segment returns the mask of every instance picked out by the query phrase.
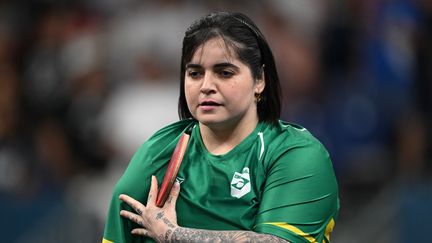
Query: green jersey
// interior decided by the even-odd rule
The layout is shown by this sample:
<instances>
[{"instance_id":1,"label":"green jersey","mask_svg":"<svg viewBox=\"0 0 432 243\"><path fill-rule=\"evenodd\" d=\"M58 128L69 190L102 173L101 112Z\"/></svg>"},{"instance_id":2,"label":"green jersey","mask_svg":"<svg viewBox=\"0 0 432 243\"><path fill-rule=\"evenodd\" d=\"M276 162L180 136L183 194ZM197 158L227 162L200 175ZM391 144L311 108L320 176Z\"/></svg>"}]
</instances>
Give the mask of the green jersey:
<instances>
[{"instance_id":1,"label":"green jersey","mask_svg":"<svg viewBox=\"0 0 432 243\"><path fill-rule=\"evenodd\" d=\"M123 209L132 210L129 206L118 199L119 194L126 194L146 204L152 174L161 183L170 158L181 135L186 129L193 127L187 150L177 177L182 184L176 207L178 225L192 228L214 230L243 230L276 235L291 242L328 242L339 209L337 184L333 168L327 152L323 145L305 129L299 126L280 121L277 126L264 123L259 123L253 132L229 152L223 155L214 155L208 152L204 145L201 137L198 122L191 120L184 120L163 128L146 141L137 151L125 172L116 185L109 211L104 234L104 242L153 242L150 240L130 233L137 225L129 220L121 218L119 212Z\"/></svg>"}]
</instances>

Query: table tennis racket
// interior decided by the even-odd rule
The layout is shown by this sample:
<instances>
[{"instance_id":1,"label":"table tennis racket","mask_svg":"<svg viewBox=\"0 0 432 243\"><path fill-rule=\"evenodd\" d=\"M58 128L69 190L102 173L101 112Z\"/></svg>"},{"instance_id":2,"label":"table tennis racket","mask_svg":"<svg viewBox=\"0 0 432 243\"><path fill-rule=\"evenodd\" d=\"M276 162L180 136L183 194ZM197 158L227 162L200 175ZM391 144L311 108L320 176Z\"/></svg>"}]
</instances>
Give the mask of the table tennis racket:
<instances>
[{"instance_id":1,"label":"table tennis racket","mask_svg":"<svg viewBox=\"0 0 432 243\"><path fill-rule=\"evenodd\" d=\"M162 182L157 196L156 203L157 207L163 207L173 186L176 180L177 175L185 153L187 148L188 142L190 138L191 129L189 129L182 134L175 148L170 160Z\"/></svg>"}]
</instances>

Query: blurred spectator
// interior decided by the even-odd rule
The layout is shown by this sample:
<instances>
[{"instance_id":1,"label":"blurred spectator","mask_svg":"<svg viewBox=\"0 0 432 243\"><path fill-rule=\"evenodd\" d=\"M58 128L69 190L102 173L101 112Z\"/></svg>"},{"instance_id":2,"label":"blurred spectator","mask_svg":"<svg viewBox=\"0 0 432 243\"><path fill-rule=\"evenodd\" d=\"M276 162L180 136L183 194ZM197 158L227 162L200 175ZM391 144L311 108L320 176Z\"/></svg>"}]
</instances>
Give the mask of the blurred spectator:
<instances>
[{"instance_id":1,"label":"blurred spectator","mask_svg":"<svg viewBox=\"0 0 432 243\"><path fill-rule=\"evenodd\" d=\"M28 185L29 187L27 179L30 167L25 158L25 143L19 133L19 117L20 113L19 106L19 99L17 74L15 69L7 64L3 63L0 66L0 192L5 193L13 193L20 194L25 192Z\"/></svg>"},{"instance_id":2,"label":"blurred spectator","mask_svg":"<svg viewBox=\"0 0 432 243\"><path fill-rule=\"evenodd\" d=\"M164 72L171 75L179 71L179 67L181 50L181 43L184 32L184 28L190 24L196 17L200 16L206 12L200 0L199 2L180 0L165 0L163 1L149 1L118 12L111 18L107 22L105 39L108 71L116 85L121 85L129 80L133 80L136 72L136 63L139 62L141 57L150 53L162 62L164 66Z\"/></svg>"},{"instance_id":3,"label":"blurred spectator","mask_svg":"<svg viewBox=\"0 0 432 243\"><path fill-rule=\"evenodd\" d=\"M432 46L429 44L432 43L432 3L429 1L422 0L418 1L419 21L415 31L414 46L414 50L416 65L414 69L415 73L414 78L413 76L415 82L414 97L415 106L412 107L414 118L412 119L417 119L413 125L419 129L417 142L415 145L407 146L407 150L402 150L402 145L399 151L405 151L409 153L414 150L415 155L409 156L415 158L402 160L403 164L402 165L401 172L407 171L409 164L409 160L414 161L412 160L422 161L416 169L422 176L430 177L432 172L432 129L429 124L432 124Z\"/></svg>"},{"instance_id":4,"label":"blurred spectator","mask_svg":"<svg viewBox=\"0 0 432 243\"><path fill-rule=\"evenodd\" d=\"M64 72L60 58L60 53L63 43L63 35L66 27L68 12L64 9L52 8L44 11L35 22L32 37L33 41L28 43L30 47L25 54L25 66L23 72L24 83L22 88L24 97L25 105L29 114L37 118L49 114L60 116L64 114L65 109L70 90L70 85L65 78Z\"/></svg>"},{"instance_id":5,"label":"blurred spectator","mask_svg":"<svg viewBox=\"0 0 432 243\"><path fill-rule=\"evenodd\" d=\"M432 226L429 219L432 214L431 206L432 204L431 182L432 168L432 129L429 127L432 122L432 49L431 44L432 42L432 3L429 1L416 1L417 22L415 26L413 41L415 68L413 68L414 74L413 105L408 116L399 123L399 138L396 149L400 165L399 170L401 178L402 184L400 192L400 219L399 236L402 242L425 242L429 240L427 234L420 234L417 232L427 232Z\"/></svg>"}]
</instances>

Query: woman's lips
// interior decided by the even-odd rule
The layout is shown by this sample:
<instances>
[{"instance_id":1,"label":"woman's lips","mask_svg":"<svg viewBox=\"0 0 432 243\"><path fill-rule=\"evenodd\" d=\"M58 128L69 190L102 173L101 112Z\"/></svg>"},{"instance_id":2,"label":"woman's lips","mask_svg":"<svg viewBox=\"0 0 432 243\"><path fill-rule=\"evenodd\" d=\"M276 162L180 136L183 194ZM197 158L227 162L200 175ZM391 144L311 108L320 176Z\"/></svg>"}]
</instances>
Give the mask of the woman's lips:
<instances>
[{"instance_id":1,"label":"woman's lips","mask_svg":"<svg viewBox=\"0 0 432 243\"><path fill-rule=\"evenodd\" d=\"M207 100L200 102L199 107L201 110L206 111L211 111L215 109L220 106L221 106L221 104L215 101L211 100Z\"/></svg>"}]
</instances>

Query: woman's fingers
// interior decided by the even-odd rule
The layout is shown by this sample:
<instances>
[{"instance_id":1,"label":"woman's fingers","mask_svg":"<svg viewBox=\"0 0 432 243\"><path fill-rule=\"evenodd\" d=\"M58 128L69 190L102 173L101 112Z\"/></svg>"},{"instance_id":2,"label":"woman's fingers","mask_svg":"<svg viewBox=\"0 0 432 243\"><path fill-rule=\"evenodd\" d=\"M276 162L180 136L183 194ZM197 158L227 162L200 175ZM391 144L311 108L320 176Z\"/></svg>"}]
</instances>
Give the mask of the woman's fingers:
<instances>
[{"instance_id":1,"label":"woman's fingers","mask_svg":"<svg viewBox=\"0 0 432 243\"><path fill-rule=\"evenodd\" d=\"M176 181L173 186L166 202L165 205L169 207L174 207L175 209L176 202L179 195L180 189L180 183Z\"/></svg>"},{"instance_id":2,"label":"woman's fingers","mask_svg":"<svg viewBox=\"0 0 432 243\"><path fill-rule=\"evenodd\" d=\"M144 223L143 218L139 215L133 213L126 210L121 210L120 213L121 216L130 220L143 227L144 227Z\"/></svg>"},{"instance_id":3,"label":"woman's fingers","mask_svg":"<svg viewBox=\"0 0 432 243\"><path fill-rule=\"evenodd\" d=\"M151 205L155 205L156 204L156 200L158 191L158 183L156 177L153 175L151 178L151 184L149 193L148 198L147 206Z\"/></svg>"},{"instance_id":4,"label":"woman's fingers","mask_svg":"<svg viewBox=\"0 0 432 243\"><path fill-rule=\"evenodd\" d=\"M143 204L142 204L138 201L127 195L123 194L122 193L119 197L119 199L126 203L130 206L141 216L145 208Z\"/></svg>"},{"instance_id":5,"label":"woman's fingers","mask_svg":"<svg viewBox=\"0 0 432 243\"><path fill-rule=\"evenodd\" d=\"M136 228L132 230L131 233L137 235L145 236L147 237L151 237L149 233L146 229L142 228Z\"/></svg>"}]
</instances>

